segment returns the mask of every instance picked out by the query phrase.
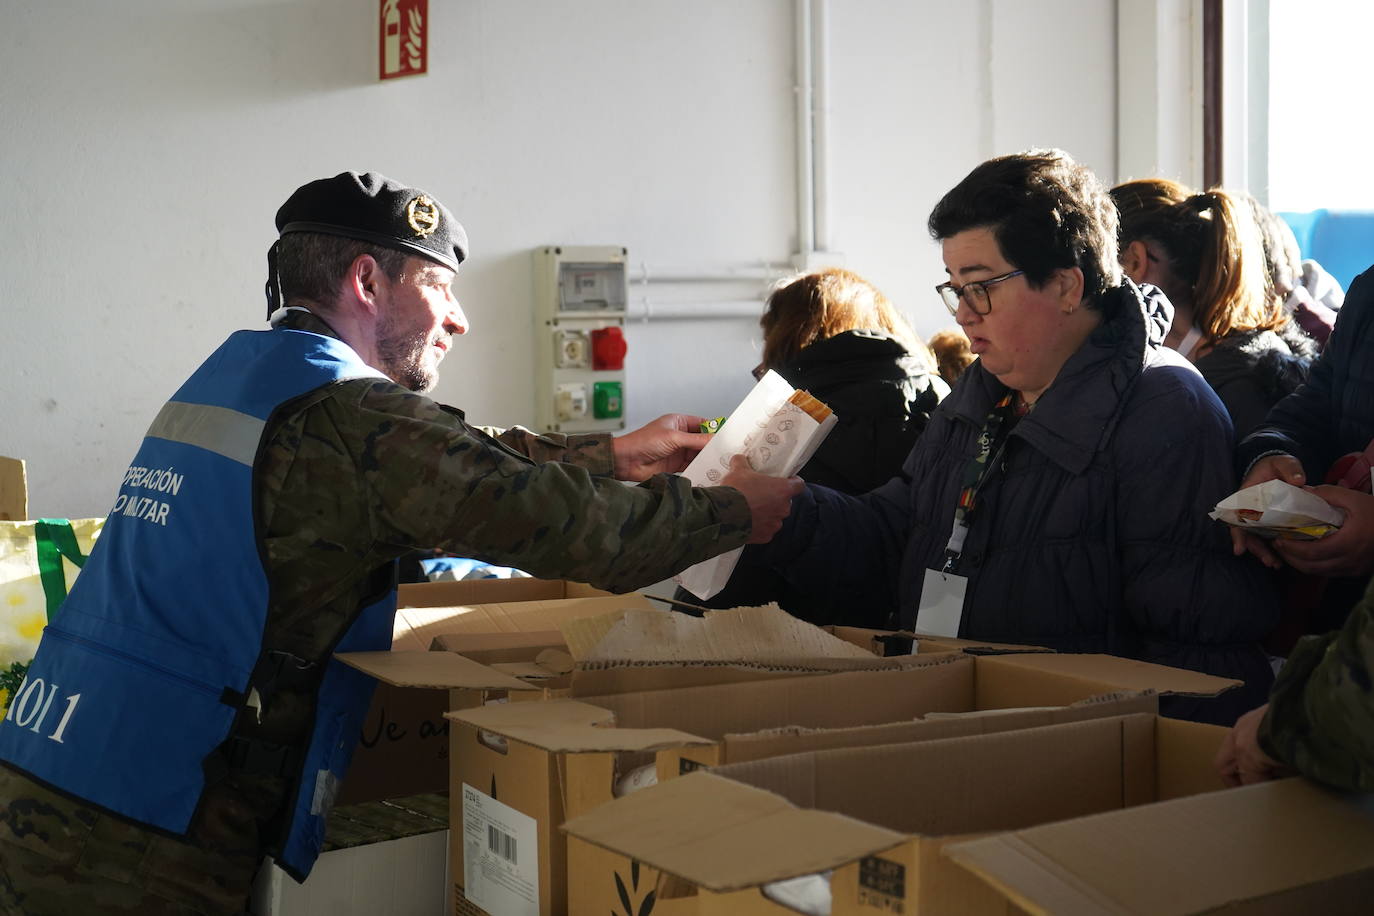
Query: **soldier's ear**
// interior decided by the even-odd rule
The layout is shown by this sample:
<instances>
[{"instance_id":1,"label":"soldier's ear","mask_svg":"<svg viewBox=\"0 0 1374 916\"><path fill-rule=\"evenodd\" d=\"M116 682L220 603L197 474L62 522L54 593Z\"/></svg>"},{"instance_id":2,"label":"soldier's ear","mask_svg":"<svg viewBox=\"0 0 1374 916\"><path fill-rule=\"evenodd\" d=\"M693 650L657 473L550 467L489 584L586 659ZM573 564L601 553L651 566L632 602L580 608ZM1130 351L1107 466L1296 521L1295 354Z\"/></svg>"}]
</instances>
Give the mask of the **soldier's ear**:
<instances>
[{"instance_id":1,"label":"soldier's ear","mask_svg":"<svg viewBox=\"0 0 1374 916\"><path fill-rule=\"evenodd\" d=\"M388 279L375 258L368 254L361 254L350 264L345 281L345 293L366 313L375 317L387 291Z\"/></svg>"}]
</instances>

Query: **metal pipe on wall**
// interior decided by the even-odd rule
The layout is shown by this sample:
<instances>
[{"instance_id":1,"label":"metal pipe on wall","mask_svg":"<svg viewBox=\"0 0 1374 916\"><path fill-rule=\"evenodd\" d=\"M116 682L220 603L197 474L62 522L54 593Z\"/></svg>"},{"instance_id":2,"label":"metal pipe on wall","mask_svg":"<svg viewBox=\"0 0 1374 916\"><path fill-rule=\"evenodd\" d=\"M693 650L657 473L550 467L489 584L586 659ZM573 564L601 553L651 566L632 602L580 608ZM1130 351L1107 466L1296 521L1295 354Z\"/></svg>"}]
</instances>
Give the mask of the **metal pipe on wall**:
<instances>
[{"instance_id":1,"label":"metal pipe on wall","mask_svg":"<svg viewBox=\"0 0 1374 916\"><path fill-rule=\"evenodd\" d=\"M811 0L812 18L811 69L812 79L812 110L810 127L813 230L813 250L826 251L830 250L828 192L828 116L829 112L828 93L828 0Z\"/></svg>"},{"instance_id":2,"label":"metal pipe on wall","mask_svg":"<svg viewBox=\"0 0 1374 916\"><path fill-rule=\"evenodd\" d=\"M764 306L762 300L729 300L694 303L679 302L656 304L647 299L631 303L626 314L627 320L649 321L654 320L702 320L747 319L757 321L763 312Z\"/></svg>"},{"instance_id":3,"label":"metal pipe on wall","mask_svg":"<svg viewBox=\"0 0 1374 916\"><path fill-rule=\"evenodd\" d=\"M803 258L815 249L812 112L813 104L812 94L813 64L811 0L795 0L796 76L795 94L797 127L796 144L797 218L797 251Z\"/></svg>"}]
</instances>

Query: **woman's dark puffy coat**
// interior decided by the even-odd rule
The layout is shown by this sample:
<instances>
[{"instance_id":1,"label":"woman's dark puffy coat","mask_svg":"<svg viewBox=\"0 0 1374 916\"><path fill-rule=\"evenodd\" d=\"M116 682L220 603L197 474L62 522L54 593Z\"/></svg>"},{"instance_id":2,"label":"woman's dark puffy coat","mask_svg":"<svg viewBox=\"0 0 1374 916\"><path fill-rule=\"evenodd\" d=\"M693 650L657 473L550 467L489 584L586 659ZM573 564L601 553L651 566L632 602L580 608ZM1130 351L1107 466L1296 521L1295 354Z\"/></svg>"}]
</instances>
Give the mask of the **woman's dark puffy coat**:
<instances>
[{"instance_id":1,"label":"woman's dark puffy coat","mask_svg":"<svg viewBox=\"0 0 1374 916\"><path fill-rule=\"evenodd\" d=\"M1317 343L1290 322L1278 331L1248 331L1228 335L1195 362L1196 367L1227 408L1238 440L1247 435L1262 423L1269 410L1280 400L1295 391L1306 380L1312 361L1317 357Z\"/></svg>"},{"instance_id":2,"label":"woman's dark puffy coat","mask_svg":"<svg viewBox=\"0 0 1374 916\"><path fill-rule=\"evenodd\" d=\"M898 340L877 330L847 331L804 348L791 362L776 371L795 388L806 390L830 407L838 418L835 426L799 474L805 481L852 494L865 493L894 477L941 399L949 392L946 383ZM759 605L773 601L797 617L818 624L836 623L832 608L791 587L770 570L742 565L721 592L704 602L685 592L679 592L679 600L716 608Z\"/></svg>"},{"instance_id":3,"label":"woman's dark puffy coat","mask_svg":"<svg viewBox=\"0 0 1374 916\"><path fill-rule=\"evenodd\" d=\"M897 473L939 401L949 392L944 382L896 339L879 331L857 330L842 333L802 349L792 361L776 371L795 388L806 390L833 410L838 421L812 458L799 473L803 480L853 494L863 493L886 482Z\"/></svg>"},{"instance_id":4,"label":"woman's dark puffy coat","mask_svg":"<svg viewBox=\"0 0 1374 916\"><path fill-rule=\"evenodd\" d=\"M968 579L960 636L1080 652L1107 652L1244 680L1246 684L1213 701L1172 700L1171 714L1226 723L1264 701L1272 676L1259 642L1274 625L1278 608L1262 568L1253 559L1233 557L1227 531L1206 514L1235 487L1231 461L1232 430L1224 409L1194 368L1162 343L1172 309L1162 295L1147 286L1148 296L1129 283L1103 296L1104 322L1069 360L1032 411L1012 428L1002 459L986 484L956 572ZM925 570L940 567L953 521L955 504L989 410L1008 390L978 362L969 369L935 413L904 466L903 476L859 498L808 485L777 539L751 555L820 602L844 610L844 622L860 625L915 627Z\"/></svg>"}]
</instances>

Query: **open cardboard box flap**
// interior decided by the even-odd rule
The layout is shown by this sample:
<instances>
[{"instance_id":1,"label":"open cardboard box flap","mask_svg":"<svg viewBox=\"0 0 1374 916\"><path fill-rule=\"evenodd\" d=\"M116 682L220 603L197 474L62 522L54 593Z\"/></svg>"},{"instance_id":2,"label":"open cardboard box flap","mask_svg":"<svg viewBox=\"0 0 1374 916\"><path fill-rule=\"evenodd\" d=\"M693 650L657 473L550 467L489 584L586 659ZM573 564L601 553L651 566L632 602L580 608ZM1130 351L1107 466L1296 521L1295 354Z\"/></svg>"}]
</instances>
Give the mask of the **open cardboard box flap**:
<instances>
[{"instance_id":1,"label":"open cardboard box flap","mask_svg":"<svg viewBox=\"0 0 1374 916\"><path fill-rule=\"evenodd\" d=\"M618 596L553 599L548 600L398 609L397 616L426 648L438 634L515 633L558 630L564 622L582 617L603 615L626 609L644 610L666 615L667 611L655 611L648 598L638 593Z\"/></svg>"},{"instance_id":2,"label":"open cardboard box flap","mask_svg":"<svg viewBox=\"0 0 1374 916\"><path fill-rule=\"evenodd\" d=\"M784 612L776 604L763 607L712 611L701 617L657 611L629 610L613 617L587 618L566 623L562 628L573 656L578 660L599 661L633 660L638 661L720 661L744 659L755 660L817 658L872 658L875 654Z\"/></svg>"},{"instance_id":3,"label":"open cardboard box flap","mask_svg":"<svg viewBox=\"0 0 1374 916\"><path fill-rule=\"evenodd\" d=\"M943 854L987 881L1025 910L1038 914L1186 914L1212 912L1236 903L1264 899L1284 901L1284 906L1271 912L1321 912L1301 905L1304 894L1321 894L1318 883L1364 874L1363 893L1374 887L1374 808L1367 801L1340 796L1297 778L1277 782L1199 795L1141 807L1107 813L949 845Z\"/></svg>"},{"instance_id":4,"label":"open cardboard box flap","mask_svg":"<svg viewBox=\"0 0 1374 916\"><path fill-rule=\"evenodd\" d=\"M565 832L719 893L830 869L918 836L948 838L1024 827L1154 801L1165 789L1168 750L1157 734L1175 724L1149 715L1133 714L1056 725L915 742L810 752L724 766L646 788L566 822ZM1215 746L1218 730L1209 728Z\"/></svg>"},{"instance_id":5,"label":"open cardboard box flap","mask_svg":"<svg viewBox=\"0 0 1374 916\"><path fill-rule=\"evenodd\" d=\"M559 699L540 703L520 703L478 707L448 712L446 718L474 726L484 731L514 739L547 751L573 753L611 751L630 751L649 752L671 747L709 745L712 741L677 729L661 728L615 728L615 714L604 708L572 700Z\"/></svg>"},{"instance_id":6,"label":"open cardboard box flap","mask_svg":"<svg viewBox=\"0 0 1374 916\"><path fill-rule=\"evenodd\" d=\"M728 891L824 870L892 847L907 839L903 834L837 814L798 808L779 795L701 770L629 795L592 810L564 824L563 831L605 848L628 854L646 864L713 890Z\"/></svg>"},{"instance_id":7,"label":"open cardboard box flap","mask_svg":"<svg viewBox=\"0 0 1374 916\"><path fill-rule=\"evenodd\" d=\"M436 582L408 583L400 585L398 591L398 606L402 608L447 607L593 597L608 597L612 594L586 584L564 580L550 580L520 577L504 579L482 579Z\"/></svg>"},{"instance_id":8,"label":"open cardboard box flap","mask_svg":"<svg viewBox=\"0 0 1374 916\"><path fill-rule=\"evenodd\" d=\"M913 638L920 652L927 653L932 652L959 651L974 654L986 654L1053 653L1054 650L1044 647L1028 645L999 643L982 640L939 636L917 632L904 632L900 634Z\"/></svg>"},{"instance_id":9,"label":"open cardboard box flap","mask_svg":"<svg viewBox=\"0 0 1374 916\"><path fill-rule=\"evenodd\" d=\"M809 751L854 746L932 740L1068 723L1093 718L1140 713L1152 715L1158 712L1158 696L1152 691L1121 691L1092 697L1069 706L1016 708L963 712L930 712L917 720L885 724L823 729L790 726L739 734L726 734L723 739L727 759L734 763Z\"/></svg>"},{"instance_id":10,"label":"open cardboard box flap","mask_svg":"<svg viewBox=\"0 0 1374 916\"><path fill-rule=\"evenodd\" d=\"M465 688L483 690L530 690L539 688L474 660L449 652L405 650L401 651L385 651L338 653L335 658L388 684L401 687L444 688Z\"/></svg>"},{"instance_id":11,"label":"open cardboard box flap","mask_svg":"<svg viewBox=\"0 0 1374 916\"><path fill-rule=\"evenodd\" d=\"M1038 673L1051 673L1062 678L1090 683L1105 689L1134 690L1154 690L1162 694L1210 697L1241 685L1242 681L1115 656L1098 654L1042 653L1024 653L993 657L979 660L1002 670L1019 670ZM984 703L988 706L1013 706L1017 703ZM1098 692L1089 690L1079 694Z\"/></svg>"}]
</instances>

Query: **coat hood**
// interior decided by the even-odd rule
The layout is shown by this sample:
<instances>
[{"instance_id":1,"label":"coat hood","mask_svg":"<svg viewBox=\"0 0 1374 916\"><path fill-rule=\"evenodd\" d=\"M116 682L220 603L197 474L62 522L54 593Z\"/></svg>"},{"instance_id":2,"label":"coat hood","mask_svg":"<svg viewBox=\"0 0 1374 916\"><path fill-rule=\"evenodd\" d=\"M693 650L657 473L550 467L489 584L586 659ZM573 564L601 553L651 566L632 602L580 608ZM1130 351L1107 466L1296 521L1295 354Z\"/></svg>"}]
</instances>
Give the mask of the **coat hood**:
<instances>
[{"instance_id":1,"label":"coat hood","mask_svg":"<svg viewBox=\"0 0 1374 916\"><path fill-rule=\"evenodd\" d=\"M1031 413L1018 422L1012 434L1025 440L1072 473L1081 473L1114 432L1120 410L1132 385L1147 364L1163 361L1178 363L1184 371L1196 371L1181 357L1162 346L1173 317L1173 307L1161 290L1149 284L1138 286L1125 277L1122 284L1105 292L1096 304L1104 318L1085 343L1067 361ZM980 360L972 365L945 403L945 408L981 426L992 406L1010 389L983 368Z\"/></svg>"}]
</instances>

